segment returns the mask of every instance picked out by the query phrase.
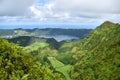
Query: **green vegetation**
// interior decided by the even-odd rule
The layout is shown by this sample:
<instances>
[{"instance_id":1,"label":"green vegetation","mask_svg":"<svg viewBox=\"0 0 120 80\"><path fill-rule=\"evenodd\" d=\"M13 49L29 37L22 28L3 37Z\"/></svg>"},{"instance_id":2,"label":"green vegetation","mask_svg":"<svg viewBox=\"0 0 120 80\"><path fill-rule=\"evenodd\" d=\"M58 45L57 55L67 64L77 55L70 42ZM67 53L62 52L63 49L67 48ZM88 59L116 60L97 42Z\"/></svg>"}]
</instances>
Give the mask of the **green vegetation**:
<instances>
[{"instance_id":1,"label":"green vegetation","mask_svg":"<svg viewBox=\"0 0 120 80\"><path fill-rule=\"evenodd\" d=\"M66 80L71 80L70 75L69 77L70 68L71 70L71 65L65 65L59 61L57 60L53 57L48 57L49 60L52 65L52 66L55 70L56 71L60 72L61 73L65 76Z\"/></svg>"},{"instance_id":2,"label":"green vegetation","mask_svg":"<svg viewBox=\"0 0 120 80\"><path fill-rule=\"evenodd\" d=\"M0 80L63 80L63 79L60 75L59 73L56 73L51 70L46 66L41 65L41 63L37 62L35 58L36 57L33 57L29 54L23 51L22 50L20 47L14 44L9 43L5 40L0 38Z\"/></svg>"},{"instance_id":3,"label":"green vegetation","mask_svg":"<svg viewBox=\"0 0 120 80\"><path fill-rule=\"evenodd\" d=\"M24 30L14 30L14 36L19 36L24 35L24 36L28 34L29 33Z\"/></svg>"},{"instance_id":4,"label":"green vegetation","mask_svg":"<svg viewBox=\"0 0 120 80\"><path fill-rule=\"evenodd\" d=\"M107 21L106 21L88 34L85 38L81 40L67 41L58 42L54 39L53 38L49 39L33 37L29 36L23 36L10 39L8 39L9 42L5 40L0 38L0 80L120 80L120 25ZM42 31L39 33L49 34L47 33L54 34L63 34L60 32L64 31L65 34L70 33L70 35L74 33L66 32L64 30L60 31L56 29L43 29L43 33ZM35 31L36 33L34 34L38 34L37 32L41 30L39 29L35 29L31 30L24 30L30 33ZM14 42L12 43L8 43L10 42ZM76 36L80 35L76 33L78 35ZM17 44L12 44L15 43Z\"/></svg>"},{"instance_id":5,"label":"green vegetation","mask_svg":"<svg viewBox=\"0 0 120 80\"><path fill-rule=\"evenodd\" d=\"M112 23L107 21L107 22L104 23L91 32L86 38L81 41L81 43L77 43L80 45L76 46L76 47L80 48L79 49L73 56L76 60L77 61L75 65L74 66L73 72L71 72L72 79L75 80L119 80L120 78L120 46L120 25Z\"/></svg>"},{"instance_id":6,"label":"green vegetation","mask_svg":"<svg viewBox=\"0 0 120 80\"><path fill-rule=\"evenodd\" d=\"M35 47L33 46L38 47L37 50L40 46L42 48L48 46L53 49L58 49L59 48L61 43L57 42L54 38L46 38L48 39L36 37L30 36L21 36L13 38L9 39L6 39L10 42L11 42L21 45L19 46L27 47L31 47L29 46Z\"/></svg>"},{"instance_id":7,"label":"green vegetation","mask_svg":"<svg viewBox=\"0 0 120 80\"><path fill-rule=\"evenodd\" d=\"M52 28L40 29L37 28L33 29L23 29L20 28L16 29L12 29L14 30L10 29L0 29L0 36L2 36L6 38L10 37L10 36L14 37L23 36L32 36L47 35L66 35L75 36L81 38L85 37L85 35L86 35L92 30L90 29L68 29L54 28L50 29Z\"/></svg>"},{"instance_id":8,"label":"green vegetation","mask_svg":"<svg viewBox=\"0 0 120 80\"><path fill-rule=\"evenodd\" d=\"M0 36L8 36L13 35L14 31L15 30L5 29L0 29Z\"/></svg>"},{"instance_id":9,"label":"green vegetation","mask_svg":"<svg viewBox=\"0 0 120 80\"><path fill-rule=\"evenodd\" d=\"M40 48L43 48L49 46L49 44L44 42L38 42L38 41L24 48L24 50L28 51L29 52L36 51Z\"/></svg>"}]
</instances>

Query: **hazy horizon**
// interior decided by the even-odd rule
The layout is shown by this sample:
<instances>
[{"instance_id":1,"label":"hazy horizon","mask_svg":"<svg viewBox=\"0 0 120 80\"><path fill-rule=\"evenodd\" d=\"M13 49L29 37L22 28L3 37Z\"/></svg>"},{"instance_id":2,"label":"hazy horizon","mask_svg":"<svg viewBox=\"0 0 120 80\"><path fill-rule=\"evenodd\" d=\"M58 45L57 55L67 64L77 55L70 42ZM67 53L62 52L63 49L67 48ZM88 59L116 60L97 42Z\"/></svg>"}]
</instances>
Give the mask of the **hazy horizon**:
<instances>
[{"instance_id":1,"label":"hazy horizon","mask_svg":"<svg viewBox=\"0 0 120 80\"><path fill-rule=\"evenodd\" d=\"M70 0L72 1L66 0L23 0L1 0L0 3L0 29L8 29L23 28L27 29L34 28L80 28L93 29L95 28L105 21L111 21L116 23L120 23L120 4L119 6L120 0Z\"/></svg>"},{"instance_id":2,"label":"hazy horizon","mask_svg":"<svg viewBox=\"0 0 120 80\"><path fill-rule=\"evenodd\" d=\"M16 29L20 28L25 29L32 29L37 28L41 29L50 28L56 28L69 29L93 29L97 27L96 25L76 25L78 24L74 25L69 25L71 24L66 25L62 24L52 25L46 25L48 24L44 25L38 24L40 25L36 24L38 25L34 24L22 24L20 25L0 25L0 29Z\"/></svg>"}]
</instances>

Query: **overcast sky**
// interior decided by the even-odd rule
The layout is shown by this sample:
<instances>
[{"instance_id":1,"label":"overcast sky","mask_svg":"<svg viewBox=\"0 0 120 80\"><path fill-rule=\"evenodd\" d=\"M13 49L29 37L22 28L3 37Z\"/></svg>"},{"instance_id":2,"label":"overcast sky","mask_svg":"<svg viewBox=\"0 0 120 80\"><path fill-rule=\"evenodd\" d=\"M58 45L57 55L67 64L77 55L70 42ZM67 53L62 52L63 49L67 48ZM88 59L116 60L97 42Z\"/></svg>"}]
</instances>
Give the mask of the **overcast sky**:
<instances>
[{"instance_id":1,"label":"overcast sky","mask_svg":"<svg viewBox=\"0 0 120 80\"><path fill-rule=\"evenodd\" d=\"M58 25L56 24L61 25L67 24L70 25L80 25L81 29L83 26L87 28L87 27L92 28L98 25L107 20L112 21L118 23L120 23L120 0L0 0L0 26L1 24L0 28L6 28L2 25L15 25L19 24L19 25L23 24L36 25Z\"/></svg>"}]
</instances>

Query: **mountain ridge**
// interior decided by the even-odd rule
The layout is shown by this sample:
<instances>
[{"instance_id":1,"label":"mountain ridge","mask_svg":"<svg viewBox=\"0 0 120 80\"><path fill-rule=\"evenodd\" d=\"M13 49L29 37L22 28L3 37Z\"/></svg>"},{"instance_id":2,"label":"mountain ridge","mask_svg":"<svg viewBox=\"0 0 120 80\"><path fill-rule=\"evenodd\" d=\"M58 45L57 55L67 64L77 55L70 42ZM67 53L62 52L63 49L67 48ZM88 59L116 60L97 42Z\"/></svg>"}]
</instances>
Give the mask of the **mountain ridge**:
<instances>
[{"instance_id":1,"label":"mountain ridge","mask_svg":"<svg viewBox=\"0 0 120 80\"><path fill-rule=\"evenodd\" d=\"M74 72L78 72L73 75L79 75L75 77L73 76L73 79L82 80L87 80L89 78L91 80L95 80L99 79L104 80L104 79L109 80L119 80L120 78L119 74L120 68L120 50L120 25L113 23L109 22L105 22L99 26L94 30L89 33L87 37L83 39L78 47L79 49L73 56L76 60L77 61L74 67Z\"/></svg>"}]
</instances>

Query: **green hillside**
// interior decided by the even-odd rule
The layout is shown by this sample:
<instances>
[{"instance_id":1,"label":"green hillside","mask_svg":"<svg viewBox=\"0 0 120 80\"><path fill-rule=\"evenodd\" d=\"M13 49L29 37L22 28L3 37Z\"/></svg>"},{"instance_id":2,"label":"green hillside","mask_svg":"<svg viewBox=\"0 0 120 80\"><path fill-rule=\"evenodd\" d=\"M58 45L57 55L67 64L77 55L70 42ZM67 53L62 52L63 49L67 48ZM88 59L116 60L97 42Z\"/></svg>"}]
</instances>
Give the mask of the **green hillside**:
<instances>
[{"instance_id":1,"label":"green hillside","mask_svg":"<svg viewBox=\"0 0 120 80\"><path fill-rule=\"evenodd\" d=\"M25 52L18 46L14 44L10 43L5 40L0 38L0 80L64 80L58 73L54 72L51 70L46 66L41 65L41 63L36 61L36 58Z\"/></svg>"},{"instance_id":2,"label":"green hillside","mask_svg":"<svg viewBox=\"0 0 120 80\"><path fill-rule=\"evenodd\" d=\"M53 49L58 49L59 48L61 43L57 42L54 38L42 38L31 36L20 36L18 37L13 38L9 39L6 39L10 42L12 42L18 44L23 47L25 47L29 49L31 47L36 49L37 50L39 48L43 48L47 46L48 46Z\"/></svg>"},{"instance_id":3,"label":"green hillside","mask_svg":"<svg viewBox=\"0 0 120 80\"><path fill-rule=\"evenodd\" d=\"M78 43L79 45L75 46L79 48L79 49L73 56L76 60L77 61L75 65L74 66L73 72L71 74L73 80L119 80L120 78L120 26L119 24L115 24L111 22L107 21L105 22L94 30L84 39L79 43Z\"/></svg>"},{"instance_id":4,"label":"green hillside","mask_svg":"<svg viewBox=\"0 0 120 80\"><path fill-rule=\"evenodd\" d=\"M25 47L24 50L29 51L27 52L36 51L40 48L43 48L49 46L49 44L44 42L39 41L41 42L38 41L36 42L35 42L30 45Z\"/></svg>"},{"instance_id":5,"label":"green hillside","mask_svg":"<svg viewBox=\"0 0 120 80\"><path fill-rule=\"evenodd\" d=\"M67 80L71 80L69 73L72 66L70 65L65 65L53 57L48 57L49 60L52 65L52 66L55 70L56 71L57 71L64 75L66 79Z\"/></svg>"},{"instance_id":6,"label":"green hillside","mask_svg":"<svg viewBox=\"0 0 120 80\"><path fill-rule=\"evenodd\" d=\"M48 39L29 36L21 36L14 38L6 40L0 38L0 80L120 80L120 25L118 24L113 23L109 21L106 21L95 29L90 32L85 38L77 40L72 41L66 41L58 42L54 39L52 38ZM53 31L54 32L58 34L61 34L61 32L56 32L60 30L54 29L46 29L44 30L43 30L46 34L51 32L51 35ZM36 31L36 35L38 30L40 29L35 29L31 30L24 30L28 32L28 33ZM9 43L9 42L13 42L14 43ZM15 43L17 44L12 44Z\"/></svg>"},{"instance_id":7,"label":"green hillside","mask_svg":"<svg viewBox=\"0 0 120 80\"><path fill-rule=\"evenodd\" d=\"M40 40L38 37L28 36L20 36L18 37L7 39L8 41L16 44L20 44L19 45L24 47L29 45Z\"/></svg>"}]
</instances>

